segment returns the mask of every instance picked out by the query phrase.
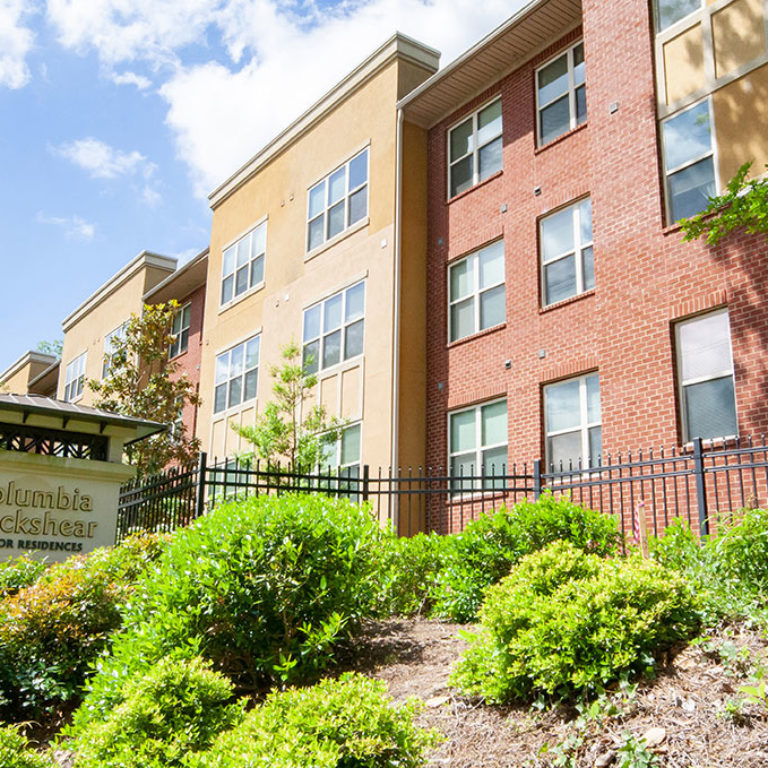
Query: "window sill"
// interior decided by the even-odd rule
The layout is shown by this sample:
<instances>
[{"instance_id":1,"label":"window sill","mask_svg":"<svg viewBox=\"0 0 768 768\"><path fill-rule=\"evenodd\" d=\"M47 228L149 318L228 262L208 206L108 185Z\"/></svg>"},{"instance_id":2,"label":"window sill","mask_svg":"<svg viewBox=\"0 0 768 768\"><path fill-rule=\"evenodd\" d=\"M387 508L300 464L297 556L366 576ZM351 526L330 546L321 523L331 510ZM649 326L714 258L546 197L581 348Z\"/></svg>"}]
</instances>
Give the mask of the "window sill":
<instances>
[{"instance_id":1,"label":"window sill","mask_svg":"<svg viewBox=\"0 0 768 768\"><path fill-rule=\"evenodd\" d=\"M463 198L479 188L484 186L503 175L503 168L474 185L451 197L446 200L446 204L449 205Z\"/></svg>"},{"instance_id":2,"label":"window sill","mask_svg":"<svg viewBox=\"0 0 768 768\"><path fill-rule=\"evenodd\" d=\"M169 361L176 361L188 354L188 348L180 352L175 355L169 357Z\"/></svg>"},{"instance_id":3,"label":"window sill","mask_svg":"<svg viewBox=\"0 0 768 768\"><path fill-rule=\"evenodd\" d=\"M448 342L446 346L447 349L452 349L490 334L503 329L506 328L506 321L504 322L490 327L453 341Z\"/></svg>"},{"instance_id":4,"label":"window sill","mask_svg":"<svg viewBox=\"0 0 768 768\"><path fill-rule=\"evenodd\" d=\"M309 261L327 250L356 232L368 226L370 222L370 217L366 216L354 224L333 237L327 240L312 250L307 252L304 257L305 262Z\"/></svg>"},{"instance_id":5,"label":"window sill","mask_svg":"<svg viewBox=\"0 0 768 768\"><path fill-rule=\"evenodd\" d=\"M542 307L538 310L540 315L552 311L595 295L595 290L594 288L584 292L567 298L549 305Z\"/></svg>"},{"instance_id":6,"label":"window sill","mask_svg":"<svg viewBox=\"0 0 768 768\"><path fill-rule=\"evenodd\" d=\"M364 358L364 353L342 361L325 368L320 369L311 374L316 377L318 382L337 374L342 373L349 369L359 366L362 362Z\"/></svg>"},{"instance_id":7,"label":"window sill","mask_svg":"<svg viewBox=\"0 0 768 768\"><path fill-rule=\"evenodd\" d=\"M219 305L218 314L221 314L234 306L235 306L247 298L254 295L260 291L265 287L265 283L263 280L262 282L239 295L225 304Z\"/></svg>"},{"instance_id":8,"label":"window sill","mask_svg":"<svg viewBox=\"0 0 768 768\"><path fill-rule=\"evenodd\" d=\"M490 499L502 498L509 493L509 489L505 487L494 490L483 490L463 492L449 493L447 501L449 505L461 505L480 502Z\"/></svg>"},{"instance_id":9,"label":"window sill","mask_svg":"<svg viewBox=\"0 0 768 768\"><path fill-rule=\"evenodd\" d=\"M587 128L589 123L586 121L583 123L573 128L544 144L536 147L534 151L534 157L541 153L554 146L559 144L575 134Z\"/></svg>"},{"instance_id":10,"label":"window sill","mask_svg":"<svg viewBox=\"0 0 768 768\"><path fill-rule=\"evenodd\" d=\"M246 408L256 408L257 402L257 398L253 398L246 401L242 402L235 406L213 413L212 421L227 419L230 417L239 413Z\"/></svg>"},{"instance_id":11,"label":"window sill","mask_svg":"<svg viewBox=\"0 0 768 768\"><path fill-rule=\"evenodd\" d=\"M738 445L739 439L739 435L728 435L728 436L704 439L702 439L702 449L706 451L711 451L721 449L725 449L728 447L734 447ZM694 450L694 446L693 441L688 441L682 445L680 450L681 454L693 454Z\"/></svg>"}]
</instances>

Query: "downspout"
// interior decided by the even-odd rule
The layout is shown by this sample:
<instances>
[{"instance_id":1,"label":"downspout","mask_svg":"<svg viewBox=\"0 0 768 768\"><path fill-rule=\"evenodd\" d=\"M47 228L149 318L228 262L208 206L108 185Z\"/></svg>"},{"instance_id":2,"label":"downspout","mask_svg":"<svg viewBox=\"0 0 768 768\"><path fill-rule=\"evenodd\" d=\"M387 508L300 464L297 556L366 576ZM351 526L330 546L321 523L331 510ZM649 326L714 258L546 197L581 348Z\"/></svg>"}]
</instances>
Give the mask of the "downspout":
<instances>
[{"instance_id":1,"label":"downspout","mask_svg":"<svg viewBox=\"0 0 768 768\"><path fill-rule=\"evenodd\" d=\"M402 191L402 156L403 112L401 108L397 110L396 149L396 188L395 192L394 277L393 349L392 372L392 429L391 472L397 472L399 457L399 383L400 349L401 253L401 232L402 228L401 217ZM399 531L399 507L396 503L393 516L393 524L395 531Z\"/></svg>"}]
</instances>

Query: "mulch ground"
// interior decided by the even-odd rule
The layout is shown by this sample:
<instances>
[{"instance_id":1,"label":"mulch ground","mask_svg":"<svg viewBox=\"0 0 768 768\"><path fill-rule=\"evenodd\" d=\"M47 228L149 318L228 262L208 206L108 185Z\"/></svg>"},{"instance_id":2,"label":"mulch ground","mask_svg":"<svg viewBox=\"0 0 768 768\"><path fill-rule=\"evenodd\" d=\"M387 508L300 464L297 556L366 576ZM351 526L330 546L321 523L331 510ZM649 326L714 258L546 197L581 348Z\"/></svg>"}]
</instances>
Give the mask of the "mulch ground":
<instances>
[{"instance_id":1,"label":"mulch ground","mask_svg":"<svg viewBox=\"0 0 768 768\"><path fill-rule=\"evenodd\" d=\"M765 768L768 764L768 711L763 704L733 704L744 697L738 689L753 677L757 665L768 665L767 641L761 633L743 626L730 626L712 634L706 642L692 645L667 658L656 680L640 680L633 692L615 691L618 712L580 726L577 710L561 707L537 711L529 707L507 708L489 706L478 700L461 697L447 685L451 668L467 644L458 634L466 626L414 618L370 623L354 646L352 668L386 681L395 701L415 696L426 702L420 724L438 729L446 739L431 755L429 766L457 768L511 768L517 766L541 768L558 765L601 768L619 765L622 755L618 751L630 737L645 738L657 766L673 768ZM558 762L554 747L570 738L570 763Z\"/></svg>"}]
</instances>

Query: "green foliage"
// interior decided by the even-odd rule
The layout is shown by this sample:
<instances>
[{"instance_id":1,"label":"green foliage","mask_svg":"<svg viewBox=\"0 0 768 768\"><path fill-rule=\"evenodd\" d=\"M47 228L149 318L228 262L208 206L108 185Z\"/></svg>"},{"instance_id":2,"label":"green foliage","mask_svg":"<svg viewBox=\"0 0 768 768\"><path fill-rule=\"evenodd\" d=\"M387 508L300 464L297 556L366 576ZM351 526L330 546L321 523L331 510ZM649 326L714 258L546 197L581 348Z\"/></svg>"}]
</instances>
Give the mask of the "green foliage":
<instances>
[{"instance_id":1,"label":"green foliage","mask_svg":"<svg viewBox=\"0 0 768 768\"><path fill-rule=\"evenodd\" d=\"M607 560L583 552L567 541L560 541L523 559L504 581L488 589L480 614L482 629L458 665L451 681L468 693L483 696L495 703L529 698L536 693L564 695L597 690L627 673L643 672L654 666L654 654L691 635L698 622L694 598L682 579L656 563L635 558Z\"/></svg>"},{"instance_id":2,"label":"green foliage","mask_svg":"<svg viewBox=\"0 0 768 768\"><path fill-rule=\"evenodd\" d=\"M51 355L60 360L62 356L63 344L63 339L55 339L51 340L42 340L36 345L36 350L45 354Z\"/></svg>"},{"instance_id":3,"label":"green foliage","mask_svg":"<svg viewBox=\"0 0 768 768\"><path fill-rule=\"evenodd\" d=\"M317 377L307 372L307 360L303 361L300 347L294 341L282 348L283 365L270 367L270 374L275 380L272 390L274 399L267 403L262 414L257 414L254 426L243 426L233 423L232 428L242 437L253 445L257 456L272 465L284 460L297 471L310 471L321 463L325 447L334 444L340 437L343 422L335 418L329 418L322 406L316 405L310 408L302 421L302 403L317 383Z\"/></svg>"},{"instance_id":4,"label":"green foliage","mask_svg":"<svg viewBox=\"0 0 768 768\"><path fill-rule=\"evenodd\" d=\"M141 316L131 315L120 338L113 340L111 350L105 354L105 363L108 367L109 375L101 381L91 380L88 385L98 396L96 407L117 413L170 425L176 421L181 410L187 404L200 405L200 398L186 374L178 374L178 363L169 357L170 344L176 339L172 332L174 315L179 309L178 303L173 300L166 304L146 305ZM158 472L173 460L184 462L192 460L199 452L199 439L186 435L183 427L180 433L167 431L125 447L128 460L137 467L140 477Z\"/></svg>"},{"instance_id":5,"label":"green foliage","mask_svg":"<svg viewBox=\"0 0 768 768\"><path fill-rule=\"evenodd\" d=\"M396 708L385 694L387 684L357 675L345 675L338 680L326 679L312 687L288 690L271 694L262 705L251 711L239 726L222 734L207 753L198 754L188 761L189 768L238 768L261 765L277 768L363 768L417 768L424 765L426 750L437 742L437 734L416 728L412 719L420 707L414 699Z\"/></svg>"},{"instance_id":6,"label":"green foliage","mask_svg":"<svg viewBox=\"0 0 768 768\"><path fill-rule=\"evenodd\" d=\"M723 194L712 198L704 211L688 219L681 219L680 223L684 234L683 241L690 241L705 236L707 244L714 245L736 229L743 229L749 234L762 233L768 234L768 180L746 180L752 164L748 162L741 166L735 176L729 181Z\"/></svg>"},{"instance_id":7,"label":"green foliage","mask_svg":"<svg viewBox=\"0 0 768 768\"><path fill-rule=\"evenodd\" d=\"M508 574L513 565L522 557L543 547L555 540L567 540L583 550L604 556L615 551L621 540L615 518L577 505L564 497L556 498L546 493L536 502L523 501L509 510L503 509L492 515L485 515L468 525L463 533L452 536L446 547L443 566L436 580L434 615L457 621L474 621L487 588Z\"/></svg>"},{"instance_id":8,"label":"green foliage","mask_svg":"<svg viewBox=\"0 0 768 768\"><path fill-rule=\"evenodd\" d=\"M21 589L34 583L46 567L45 561L35 559L26 554L6 560L0 564L0 600L15 594Z\"/></svg>"},{"instance_id":9,"label":"green foliage","mask_svg":"<svg viewBox=\"0 0 768 768\"><path fill-rule=\"evenodd\" d=\"M748 593L765 596L768 589L768 509L746 509L736 514L733 520L721 523L716 536L707 543L708 554L716 562L719 573Z\"/></svg>"},{"instance_id":10,"label":"green foliage","mask_svg":"<svg viewBox=\"0 0 768 768\"><path fill-rule=\"evenodd\" d=\"M236 725L242 718L242 705L231 703L232 685L224 676L210 670L199 657L188 661L162 660L148 670L146 674L128 680L120 693L121 699L103 721L93 723L81 731L75 741L63 744L67 749L76 752L76 768L132 768L136 766L159 768L184 765L194 753L206 750L219 733Z\"/></svg>"},{"instance_id":11,"label":"green foliage","mask_svg":"<svg viewBox=\"0 0 768 768\"><path fill-rule=\"evenodd\" d=\"M617 752L618 761L617 768L649 768L658 764L656 755L650 751L644 741L630 734L624 734L624 742Z\"/></svg>"},{"instance_id":12,"label":"green foliage","mask_svg":"<svg viewBox=\"0 0 768 768\"><path fill-rule=\"evenodd\" d=\"M120 606L130 595L136 578L159 553L163 542L157 537L130 537L120 547L99 549L88 555L73 557L44 571L34 583L0 600L0 712L18 721L49 713L63 702L77 698L88 671L88 666L105 646L110 635L121 623Z\"/></svg>"},{"instance_id":13,"label":"green foliage","mask_svg":"<svg viewBox=\"0 0 768 768\"><path fill-rule=\"evenodd\" d=\"M186 529L179 530L156 570L146 577L126 613L126 630L114 639L111 656L99 661L97 674L90 682L91 691L77 715L78 723L103 716L114 703L124 682L164 657L185 658L200 654L245 691L275 683L310 678L333 660L334 647L345 631L352 628L369 610L374 601L380 531L369 510L343 500L308 495L258 496L246 501L221 506Z\"/></svg>"},{"instance_id":14,"label":"green foliage","mask_svg":"<svg viewBox=\"0 0 768 768\"><path fill-rule=\"evenodd\" d=\"M56 765L53 760L49 760L45 756L34 751L26 740L20 733L17 727L0 723L0 767L5 768L51 768Z\"/></svg>"}]
</instances>

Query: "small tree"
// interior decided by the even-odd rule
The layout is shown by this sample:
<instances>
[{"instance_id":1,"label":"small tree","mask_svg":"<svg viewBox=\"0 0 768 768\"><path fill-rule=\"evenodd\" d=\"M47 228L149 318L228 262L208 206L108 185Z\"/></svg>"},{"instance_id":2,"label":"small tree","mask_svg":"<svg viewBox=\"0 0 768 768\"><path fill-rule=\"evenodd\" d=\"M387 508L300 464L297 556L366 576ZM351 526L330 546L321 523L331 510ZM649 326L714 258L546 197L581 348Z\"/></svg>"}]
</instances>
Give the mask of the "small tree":
<instances>
[{"instance_id":1,"label":"small tree","mask_svg":"<svg viewBox=\"0 0 768 768\"><path fill-rule=\"evenodd\" d=\"M697 215L680 221L686 242L705 236L708 244L715 245L733 230L741 228L750 234L761 233L768 235L768 180L762 179L747 181L751 163L744 163L727 185L726 191L721 195L711 198L707 208Z\"/></svg>"},{"instance_id":2,"label":"small tree","mask_svg":"<svg viewBox=\"0 0 768 768\"><path fill-rule=\"evenodd\" d=\"M53 340L41 340L36 347L36 351L54 356L58 359L61 359L63 346L63 339L55 339Z\"/></svg>"},{"instance_id":3,"label":"small tree","mask_svg":"<svg viewBox=\"0 0 768 768\"><path fill-rule=\"evenodd\" d=\"M178 424L180 413L187 404L199 406L200 398L186 374L178 375L178 363L169 357L169 348L175 337L172 332L173 316L180 306L173 300L165 304L145 305L142 316L132 315L119 338L113 339L111 347L105 354L105 370L107 374L102 381L89 380L89 386L99 397L96 406L113 412L167 424ZM187 462L195 458L199 450L199 440L186 434L183 423L177 430L167 431L126 447L126 454L130 463L136 465L141 476L158 472L171 461Z\"/></svg>"},{"instance_id":4,"label":"small tree","mask_svg":"<svg viewBox=\"0 0 768 768\"><path fill-rule=\"evenodd\" d=\"M257 415L255 424L251 426L232 425L233 429L253 446L257 456L271 465L284 460L297 472L310 471L321 463L325 447L335 443L339 438L345 422L333 417L328 417L323 405L312 406L302 420L301 407L309 392L317 383L317 377L307 372L308 359L303 361L300 347L293 341L281 349L283 365L270 367L270 374L275 380L272 390L275 398L266 405L262 414Z\"/></svg>"}]
</instances>

